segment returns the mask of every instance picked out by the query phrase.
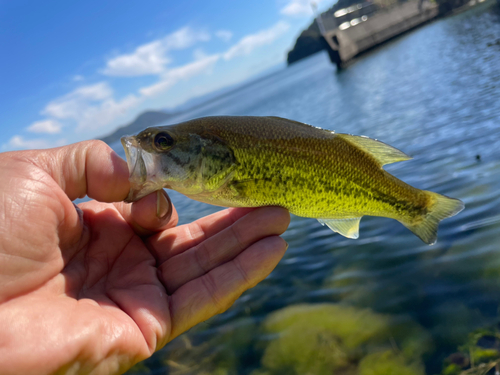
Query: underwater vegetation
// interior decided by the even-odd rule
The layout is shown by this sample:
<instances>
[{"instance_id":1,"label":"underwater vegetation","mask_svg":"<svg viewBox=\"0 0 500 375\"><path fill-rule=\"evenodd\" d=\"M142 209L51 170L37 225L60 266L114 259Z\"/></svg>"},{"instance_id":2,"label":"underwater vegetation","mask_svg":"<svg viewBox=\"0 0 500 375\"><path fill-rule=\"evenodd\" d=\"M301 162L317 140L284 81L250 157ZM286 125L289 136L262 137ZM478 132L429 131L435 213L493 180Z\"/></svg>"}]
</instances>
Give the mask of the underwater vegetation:
<instances>
[{"instance_id":1,"label":"underwater vegetation","mask_svg":"<svg viewBox=\"0 0 500 375\"><path fill-rule=\"evenodd\" d=\"M486 329L482 328L470 333L465 343L458 347L458 351L448 356L444 362L443 370L440 375L477 375L496 374L500 373L500 334L497 328L492 328Z\"/></svg>"},{"instance_id":2,"label":"underwater vegetation","mask_svg":"<svg viewBox=\"0 0 500 375\"><path fill-rule=\"evenodd\" d=\"M321 375L326 374L361 375L422 375L426 373L421 356L433 348L430 337L420 326L408 320L375 313L368 309L359 309L338 304L300 304L283 308L268 315L260 324L252 319L242 319L237 326L228 327L219 333L211 335L210 339L196 343L196 339L191 340L190 336L195 336L193 331L173 342L175 348L170 350L162 360L162 365L146 361L130 370L129 374L151 374L150 368L165 368L165 374L186 374L221 375L243 374L254 375L301 374Z\"/></svg>"},{"instance_id":3,"label":"underwater vegetation","mask_svg":"<svg viewBox=\"0 0 500 375\"><path fill-rule=\"evenodd\" d=\"M431 346L429 336L417 325L407 321L402 324L392 317L374 313L368 309L358 309L337 304L326 304L310 305L302 304L284 308L269 315L262 325L262 330L271 337L265 348L261 362L263 367L251 375L296 374L330 374L334 373L367 375L398 374L416 375L425 373L420 357Z\"/></svg>"}]
</instances>

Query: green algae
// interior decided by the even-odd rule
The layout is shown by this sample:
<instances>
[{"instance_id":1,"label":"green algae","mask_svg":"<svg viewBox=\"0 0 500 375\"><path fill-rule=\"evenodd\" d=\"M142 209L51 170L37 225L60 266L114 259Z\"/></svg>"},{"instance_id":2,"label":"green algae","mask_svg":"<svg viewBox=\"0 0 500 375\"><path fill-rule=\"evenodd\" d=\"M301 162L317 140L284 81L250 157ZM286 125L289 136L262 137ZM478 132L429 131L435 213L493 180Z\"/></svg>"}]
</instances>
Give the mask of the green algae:
<instances>
[{"instance_id":1,"label":"green algae","mask_svg":"<svg viewBox=\"0 0 500 375\"><path fill-rule=\"evenodd\" d=\"M290 306L270 314L262 326L263 331L271 337L262 357L262 368L251 375L305 374L324 375L335 373L348 375L352 374L365 375L389 374L383 369L394 368L394 374L411 375L419 375L424 374L421 356L431 346L428 337L423 330L416 325L406 322L402 325L389 316L374 313L370 310L335 304L320 304L316 305L300 305ZM399 330L403 325L405 330L404 334ZM416 339L408 340L413 335Z\"/></svg>"},{"instance_id":2,"label":"green algae","mask_svg":"<svg viewBox=\"0 0 500 375\"><path fill-rule=\"evenodd\" d=\"M421 362L409 362L402 356L392 351L386 351L379 353L373 353L368 355L361 360L359 364L359 375L420 375L425 373L423 366Z\"/></svg>"}]
</instances>

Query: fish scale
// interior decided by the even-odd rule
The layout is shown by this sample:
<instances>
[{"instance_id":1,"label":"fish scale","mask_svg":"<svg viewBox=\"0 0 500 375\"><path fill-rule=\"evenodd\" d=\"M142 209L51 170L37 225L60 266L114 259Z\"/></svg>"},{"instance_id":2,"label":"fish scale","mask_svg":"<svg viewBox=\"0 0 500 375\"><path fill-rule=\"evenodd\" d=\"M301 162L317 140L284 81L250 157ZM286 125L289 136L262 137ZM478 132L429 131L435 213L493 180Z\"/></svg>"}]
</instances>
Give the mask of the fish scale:
<instances>
[{"instance_id":1,"label":"fish scale","mask_svg":"<svg viewBox=\"0 0 500 375\"><path fill-rule=\"evenodd\" d=\"M385 171L382 165L410 159L406 154L384 143L365 137L337 133L279 117L218 116L197 119L174 125L149 128L135 136L123 139L130 171L131 190L128 201L133 201L155 190L165 187L174 189L195 200L220 206L243 207L280 206L299 216L315 218L335 231L348 237L357 238L360 217L367 215L388 217L400 221L426 243L435 243L439 221L456 214L464 207L461 201L435 193L414 188ZM138 155L137 160L132 160L130 155ZM129 152L134 146L139 152ZM138 163L146 168L137 168Z\"/></svg>"},{"instance_id":2,"label":"fish scale","mask_svg":"<svg viewBox=\"0 0 500 375\"><path fill-rule=\"evenodd\" d=\"M376 167L370 171L370 163L362 164L357 171L354 161L362 158L361 152L338 140L334 134L330 133L325 138L306 140L294 138L281 139L278 131L271 132L271 137L266 137L266 130L258 127L256 131L261 131L263 136L257 145L252 137L243 137L235 143L235 134L213 129L224 139L228 139L228 145L236 144L233 148L238 166L234 178L234 182L245 181L245 188L238 189L239 194L235 199L243 206L277 205L289 208L292 213L300 216L330 218L350 216L357 217L362 209L366 214L383 212L394 217L392 206L385 204L379 199L360 199L362 195L381 196L381 193L375 194L378 182L382 181L385 183L393 181L383 181L383 177L378 175L385 172ZM404 200L415 200L419 191L406 184L403 188L396 183L386 187L396 195L404 195ZM264 170L261 166L268 166ZM355 176L362 176L361 180ZM276 178L277 173L281 178ZM279 144L279 148L274 145Z\"/></svg>"}]
</instances>

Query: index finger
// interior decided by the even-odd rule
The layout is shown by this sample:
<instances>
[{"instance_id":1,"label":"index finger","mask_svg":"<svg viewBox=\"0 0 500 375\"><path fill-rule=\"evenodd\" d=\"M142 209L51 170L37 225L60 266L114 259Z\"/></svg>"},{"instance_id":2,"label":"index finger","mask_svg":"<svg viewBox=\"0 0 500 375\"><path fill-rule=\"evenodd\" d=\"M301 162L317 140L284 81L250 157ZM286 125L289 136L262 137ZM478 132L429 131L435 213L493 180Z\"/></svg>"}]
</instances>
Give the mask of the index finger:
<instances>
[{"instance_id":1,"label":"index finger","mask_svg":"<svg viewBox=\"0 0 500 375\"><path fill-rule=\"evenodd\" d=\"M152 236L148 239L149 248L153 251L159 265L172 257L185 251L195 246L233 224L238 220L256 208L230 208L215 213L199 219L191 223L182 225L165 231Z\"/></svg>"}]
</instances>

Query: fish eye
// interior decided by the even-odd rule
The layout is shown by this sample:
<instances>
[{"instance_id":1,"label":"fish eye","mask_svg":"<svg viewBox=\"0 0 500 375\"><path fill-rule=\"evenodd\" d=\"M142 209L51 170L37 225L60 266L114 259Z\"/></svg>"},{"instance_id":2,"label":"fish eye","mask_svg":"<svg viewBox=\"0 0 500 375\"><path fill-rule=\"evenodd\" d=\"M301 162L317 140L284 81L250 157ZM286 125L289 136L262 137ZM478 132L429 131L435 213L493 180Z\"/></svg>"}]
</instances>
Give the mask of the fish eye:
<instances>
[{"instance_id":1,"label":"fish eye","mask_svg":"<svg viewBox=\"0 0 500 375\"><path fill-rule=\"evenodd\" d=\"M166 132L159 132L154 138L154 144L155 148L159 151L165 151L169 149L174 143L174 140L171 135Z\"/></svg>"}]
</instances>

